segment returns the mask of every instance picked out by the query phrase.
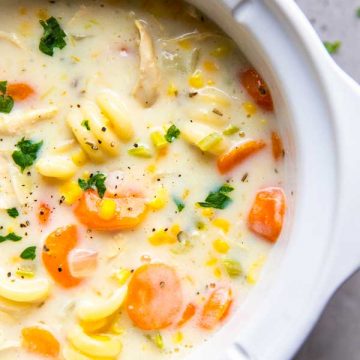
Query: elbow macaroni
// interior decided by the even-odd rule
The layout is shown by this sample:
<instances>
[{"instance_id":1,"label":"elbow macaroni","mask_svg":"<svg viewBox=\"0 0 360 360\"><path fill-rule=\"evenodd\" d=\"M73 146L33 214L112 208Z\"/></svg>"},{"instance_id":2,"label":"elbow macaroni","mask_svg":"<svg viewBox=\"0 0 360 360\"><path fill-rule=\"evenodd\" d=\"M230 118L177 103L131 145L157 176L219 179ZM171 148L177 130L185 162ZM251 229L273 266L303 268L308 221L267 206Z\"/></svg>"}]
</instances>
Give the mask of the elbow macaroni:
<instances>
[{"instance_id":1,"label":"elbow macaroni","mask_svg":"<svg viewBox=\"0 0 360 360\"><path fill-rule=\"evenodd\" d=\"M123 286L115 291L113 295L109 298L105 300L99 301L89 301L87 300L79 303L77 307L77 314L80 320L85 321L91 321L91 322L100 320L110 316L116 312L122 305L125 299L127 291L127 287Z\"/></svg>"}]
</instances>

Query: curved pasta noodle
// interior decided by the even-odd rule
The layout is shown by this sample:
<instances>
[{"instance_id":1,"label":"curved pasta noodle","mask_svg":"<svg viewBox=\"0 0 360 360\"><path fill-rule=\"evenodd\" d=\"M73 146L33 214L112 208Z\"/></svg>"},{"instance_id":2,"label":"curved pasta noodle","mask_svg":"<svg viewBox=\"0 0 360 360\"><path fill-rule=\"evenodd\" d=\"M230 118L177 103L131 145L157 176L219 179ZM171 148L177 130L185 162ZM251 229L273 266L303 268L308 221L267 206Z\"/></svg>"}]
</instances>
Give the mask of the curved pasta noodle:
<instances>
[{"instance_id":1,"label":"curved pasta noodle","mask_svg":"<svg viewBox=\"0 0 360 360\"><path fill-rule=\"evenodd\" d=\"M103 90L97 97L97 103L101 110L104 114L110 121L112 125L114 130L119 138L124 141L129 141L134 135L134 130L132 124L130 120L130 116L128 112L122 103L120 98L116 94L109 90Z\"/></svg>"},{"instance_id":2,"label":"curved pasta noodle","mask_svg":"<svg viewBox=\"0 0 360 360\"><path fill-rule=\"evenodd\" d=\"M36 164L36 170L42 175L46 177L61 179L68 179L72 177L76 172L78 168L73 162L69 156L63 155L53 155L51 156L46 156L39 159Z\"/></svg>"},{"instance_id":3,"label":"curved pasta noodle","mask_svg":"<svg viewBox=\"0 0 360 360\"><path fill-rule=\"evenodd\" d=\"M24 128L25 129L34 124L40 121L47 120L52 118L58 113L58 108L54 106L50 106L42 109L31 110L24 112L15 112L9 115L4 115L0 116L0 135L16 135L19 131L24 132Z\"/></svg>"},{"instance_id":4,"label":"curved pasta noodle","mask_svg":"<svg viewBox=\"0 0 360 360\"><path fill-rule=\"evenodd\" d=\"M120 339L116 336L106 335L104 334L95 336L91 336L87 335L79 325L75 325L68 333L67 337L71 344L78 350L82 353L88 356L101 357L108 357L112 358L117 357L120 353L122 349L122 344Z\"/></svg>"},{"instance_id":5,"label":"curved pasta noodle","mask_svg":"<svg viewBox=\"0 0 360 360\"><path fill-rule=\"evenodd\" d=\"M79 303L77 307L77 314L80 319L84 321L95 321L103 319L110 316L116 312L120 308L124 301L126 296L127 291L127 287L123 286L115 291L113 295L109 298L105 300L99 301L89 301L87 300Z\"/></svg>"},{"instance_id":6,"label":"curved pasta noodle","mask_svg":"<svg viewBox=\"0 0 360 360\"><path fill-rule=\"evenodd\" d=\"M199 143L204 139L211 134L217 132L212 128L202 124L190 123L186 125L181 129L181 135L187 142L200 148ZM207 150L210 153L214 155L219 155L229 148L230 143L229 145L228 141L222 138L220 142L215 146Z\"/></svg>"},{"instance_id":7,"label":"curved pasta noodle","mask_svg":"<svg viewBox=\"0 0 360 360\"><path fill-rule=\"evenodd\" d=\"M97 140L98 146L109 154L113 156L118 155L119 151L119 142L111 128L108 125L95 103L89 101L85 101L82 106L82 111L84 119L88 120L90 131L94 136Z\"/></svg>"},{"instance_id":8,"label":"curved pasta noodle","mask_svg":"<svg viewBox=\"0 0 360 360\"><path fill-rule=\"evenodd\" d=\"M3 272L0 277L0 296L6 299L17 302L24 303L28 303L39 302L45 299L49 295L50 289L50 284L48 280L43 278L24 280L20 280L12 281L8 279L6 275Z\"/></svg>"},{"instance_id":9,"label":"curved pasta noodle","mask_svg":"<svg viewBox=\"0 0 360 360\"><path fill-rule=\"evenodd\" d=\"M188 112L188 118L212 125L217 126L224 126L228 124L229 123L229 119L221 114L216 112L216 109L207 109L198 107L193 109Z\"/></svg>"},{"instance_id":10,"label":"curved pasta noodle","mask_svg":"<svg viewBox=\"0 0 360 360\"><path fill-rule=\"evenodd\" d=\"M96 162L101 162L105 160L106 156L104 152L99 147L98 142L96 138L91 131L82 125L84 119L82 114L79 109L72 109L68 115L66 120L74 135L82 148L85 152L90 158L92 160Z\"/></svg>"}]
</instances>

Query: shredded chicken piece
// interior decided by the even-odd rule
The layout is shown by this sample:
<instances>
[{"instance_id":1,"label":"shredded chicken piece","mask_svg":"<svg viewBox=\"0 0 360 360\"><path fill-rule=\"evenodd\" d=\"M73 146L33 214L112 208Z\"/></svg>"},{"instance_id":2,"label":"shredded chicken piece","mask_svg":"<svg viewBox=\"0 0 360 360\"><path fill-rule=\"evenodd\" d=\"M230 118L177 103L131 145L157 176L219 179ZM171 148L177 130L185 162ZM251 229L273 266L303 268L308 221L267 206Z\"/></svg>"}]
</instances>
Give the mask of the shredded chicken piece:
<instances>
[{"instance_id":1,"label":"shredded chicken piece","mask_svg":"<svg viewBox=\"0 0 360 360\"><path fill-rule=\"evenodd\" d=\"M0 31L0 39L7 41L19 48L22 49L24 49L24 47L23 45L15 33L9 33L2 31Z\"/></svg>"},{"instance_id":2,"label":"shredded chicken piece","mask_svg":"<svg viewBox=\"0 0 360 360\"><path fill-rule=\"evenodd\" d=\"M138 82L133 92L133 96L145 107L151 107L156 101L159 95L160 75L157 64L153 41L149 33L145 27L142 21L136 20L135 23L140 35L139 49L140 57L140 73Z\"/></svg>"},{"instance_id":3,"label":"shredded chicken piece","mask_svg":"<svg viewBox=\"0 0 360 360\"><path fill-rule=\"evenodd\" d=\"M21 131L38 122L43 120L47 120L52 118L58 113L58 108L54 106L49 106L49 107L41 109L26 111L28 112L20 112L14 113L10 115L6 115L0 116L0 135L12 135L16 134Z\"/></svg>"}]
</instances>

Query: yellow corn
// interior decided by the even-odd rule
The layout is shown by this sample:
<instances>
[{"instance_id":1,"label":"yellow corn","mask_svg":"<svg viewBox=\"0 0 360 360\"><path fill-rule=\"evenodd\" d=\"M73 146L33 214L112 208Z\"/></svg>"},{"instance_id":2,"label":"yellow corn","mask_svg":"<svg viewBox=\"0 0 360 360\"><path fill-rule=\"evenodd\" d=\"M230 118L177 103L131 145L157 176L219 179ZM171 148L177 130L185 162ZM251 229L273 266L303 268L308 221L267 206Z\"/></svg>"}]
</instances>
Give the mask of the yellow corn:
<instances>
[{"instance_id":1,"label":"yellow corn","mask_svg":"<svg viewBox=\"0 0 360 360\"><path fill-rule=\"evenodd\" d=\"M230 247L228 243L222 239L221 238L217 238L219 239L214 240L213 244L213 248L218 252L224 254L225 254L229 251Z\"/></svg>"},{"instance_id":2,"label":"yellow corn","mask_svg":"<svg viewBox=\"0 0 360 360\"><path fill-rule=\"evenodd\" d=\"M256 105L251 102L245 102L244 104L243 102L243 107L246 113L246 114L251 116L255 114L256 114L257 110L257 109Z\"/></svg>"},{"instance_id":3,"label":"yellow corn","mask_svg":"<svg viewBox=\"0 0 360 360\"><path fill-rule=\"evenodd\" d=\"M78 184L73 181L69 181L71 182L67 182L60 187L60 193L64 198L64 203L67 205L71 205L75 203L82 195L82 191Z\"/></svg>"},{"instance_id":4,"label":"yellow corn","mask_svg":"<svg viewBox=\"0 0 360 360\"><path fill-rule=\"evenodd\" d=\"M151 209L155 210L159 210L163 208L167 205L169 197L167 189L163 187L162 187L157 190L155 195L153 199L149 202L148 201L148 205Z\"/></svg>"},{"instance_id":5,"label":"yellow corn","mask_svg":"<svg viewBox=\"0 0 360 360\"><path fill-rule=\"evenodd\" d=\"M185 189L182 195L182 199L184 200L189 196L190 192L190 190L189 189Z\"/></svg>"},{"instance_id":6,"label":"yellow corn","mask_svg":"<svg viewBox=\"0 0 360 360\"><path fill-rule=\"evenodd\" d=\"M172 83L168 86L167 92L168 96L176 97L178 94L178 90L176 86Z\"/></svg>"},{"instance_id":7,"label":"yellow corn","mask_svg":"<svg viewBox=\"0 0 360 360\"><path fill-rule=\"evenodd\" d=\"M100 205L99 211L98 213L100 218L104 219L105 220L111 220L116 214L116 203L114 199L110 199L106 198L108 199L102 199Z\"/></svg>"},{"instance_id":8,"label":"yellow corn","mask_svg":"<svg viewBox=\"0 0 360 360\"><path fill-rule=\"evenodd\" d=\"M210 72L214 72L218 70L219 68L215 62L209 60L205 60L207 61L204 61L203 66L206 71Z\"/></svg>"},{"instance_id":9,"label":"yellow corn","mask_svg":"<svg viewBox=\"0 0 360 360\"><path fill-rule=\"evenodd\" d=\"M190 76L189 81L190 86L191 86L198 89L203 87L204 85L204 81L202 72L199 70L197 70Z\"/></svg>"},{"instance_id":10,"label":"yellow corn","mask_svg":"<svg viewBox=\"0 0 360 360\"><path fill-rule=\"evenodd\" d=\"M151 133L150 137L153 144L157 149L161 149L167 146L168 144L167 140L165 138L164 134L160 131L155 131Z\"/></svg>"},{"instance_id":11,"label":"yellow corn","mask_svg":"<svg viewBox=\"0 0 360 360\"><path fill-rule=\"evenodd\" d=\"M217 258L213 257L211 258L210 259L206 261L205 265L210 267L215 265L217 262L218 261Z\"/></svg>"},{"instance_id":12,"label":"yellow corn","mask_svg":"<svg viewBox=\"0 0 360 360\"><path fill-rule=\"evenodd\" d=\"M86 164L87 160L87 157L85 152L81 149L78 150L78 151L73 154L71 158L75 165L76 164L78 166L82 166Z\"/></svg>"},{"instance_id":13,"label":"yellow corn","mask_svg":"<svg viewBox=\"0 0 360 360\"><path fill-rule=\"evenodd\" d=\"M186 39L181 39L183 40L179 40L178 43L180 47L186 50L191 50L192 48L192 46L191 41L190 41Z\"/></svg>"},{"instance_id":14,"label":"yellow corn","mask_svg":"<svg viewBox=\"0 0 360 360\"><path fill-rule=\"evenodd\" d=\"M168 244L172 244L177 242L177 237L170 231L165 231L165 229L161 229L154 232L148 239L151 245L156 246L164 245Z\"/></svg>"},{"instance_id":15,"label":"yellow corn","mask_svg":"<svg viewBox=\"0 0 360 360\"><path fill-rule=\"evenodd\" d=\"M181 228L180 225L176 224L174 224L170 229L171 233L176 236L181 232Z\"/></svg>"},{"instance_id":16,"label":"yellow corn","mask_svg":"<svg viewBox=\"0 0 360 360\"><path fill-rule=\"evenodd\" d=\"M203 208L202 211L201 210L203 216L209 218L213 216L214 214L214 210L210 208Z\"/></svg>"},{"instance_id":17,"label":"yellow corn","mask_svg":"<svg viewBox=\"0 0 360 360\"><path fill-rule=\"evenodd\" d=\"M182 332L175 332L177 333L173 334L172 339L173 343L176 344L180 344L183 340L184 337Z\"/></svg>"},{"instance_id":18,"label":"yellow corn","mask_svg":"<svg viewBox=\"0 0 360 360\"><path fill-rule=\"evenodd\" d=\"M155 164L151 164L147 166L146 170L151 173L155 173L157 169L157 168Z\"/></svg>"},{"instance_id":19,"label":"yellow corn","mask_svg":"<svg viewBox=\"0 0 360 360\"><path fill-rule=\"evenodd\" d=\"M221 218L216 218L218 219L214 219L212 222L213 225L221 229L224 233L228 233L230 228L230 222L228 220Z\"/></svg>"},{"instance_id":20,"label":"yellow corn","mask_svg":"<svg viewBox=\"0 0 360 360\"><path fill-rule=\"evenodd\" d=\"M217 278L221 278L222 274L221 269L218 267L217 266L214 270L214 276Z\"/></svg>"}]
</instances>

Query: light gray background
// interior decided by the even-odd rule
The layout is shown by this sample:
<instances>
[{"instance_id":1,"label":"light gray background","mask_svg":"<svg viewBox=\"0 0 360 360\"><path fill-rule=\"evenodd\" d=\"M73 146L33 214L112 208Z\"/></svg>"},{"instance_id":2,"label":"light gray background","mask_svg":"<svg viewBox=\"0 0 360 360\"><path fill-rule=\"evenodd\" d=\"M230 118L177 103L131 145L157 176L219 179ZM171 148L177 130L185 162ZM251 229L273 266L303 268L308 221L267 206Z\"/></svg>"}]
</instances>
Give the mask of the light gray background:
<instances>
[{"instance_id":1,"label":"light gray background","mask_svg":"<svg viewBox=\"0 0 360 360\"><path fill-rule=\"evenodd\" d=\"M351 278L336 294L328 305L319 322L294 360L360 360L360 272ZM317 31L322 40L327 40L331 41L338 40L342 41L342 46L334 58L337 63L356 80L360 83L360 18L356 18L356 9L360 7L360 0L295 0L305 13ZM357 120L360 121L360 114Z\"/></svg>"}]
</instances>

